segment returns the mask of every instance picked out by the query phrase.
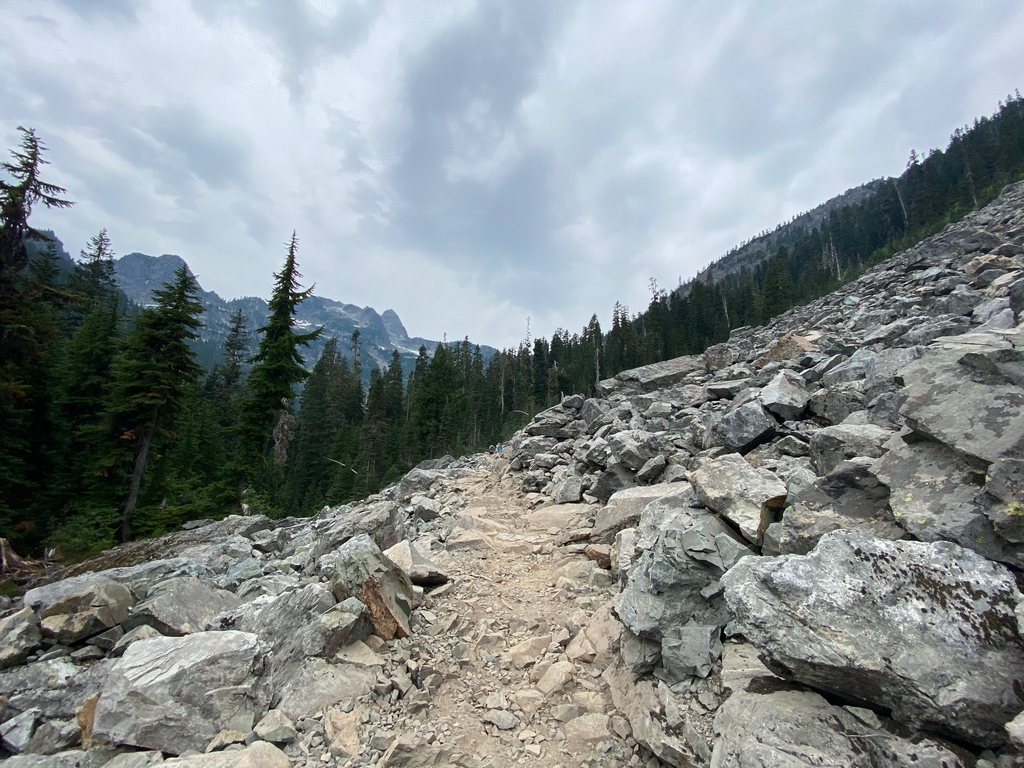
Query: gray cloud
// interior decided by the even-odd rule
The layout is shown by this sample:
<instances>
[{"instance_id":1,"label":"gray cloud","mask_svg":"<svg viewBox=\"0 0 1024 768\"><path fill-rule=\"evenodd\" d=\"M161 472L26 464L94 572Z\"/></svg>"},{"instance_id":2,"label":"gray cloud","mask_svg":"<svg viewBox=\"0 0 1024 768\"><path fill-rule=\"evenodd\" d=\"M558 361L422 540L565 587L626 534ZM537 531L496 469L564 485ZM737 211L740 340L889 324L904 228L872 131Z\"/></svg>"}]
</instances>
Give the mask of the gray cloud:
<instances>
[{"instance_id":1,"label":"gray cloud","mask_svg":"<svg viewBox=\"0 0 1024 768\"><path fill-rule=\"evenodd\" d=\"M117 0L9 0L0 19L0 139L12 146L19 123L35 126L51 148L49 172L80 204L69 211L37 215L76 251L101 227L108 227L118 251L175 252L185 256L208 288L226 296L266 294L292 228L300 232L302 270L321 296L397 310L412 333L514 345L522 337L529 314L535 334L549 334L557 324L577 331L595 310L605 322L616 299L639 311L646 304L648 277L671 286L744 239L860 182L901 171L910 150L944 145L953 128L995 108L995 101L1024 82L1024 9L1010 0L816 3L589 3L572 0L502 3L467 0L444 4L336 2L332 0L137 3Z\"/></svg>"}]
</instances>

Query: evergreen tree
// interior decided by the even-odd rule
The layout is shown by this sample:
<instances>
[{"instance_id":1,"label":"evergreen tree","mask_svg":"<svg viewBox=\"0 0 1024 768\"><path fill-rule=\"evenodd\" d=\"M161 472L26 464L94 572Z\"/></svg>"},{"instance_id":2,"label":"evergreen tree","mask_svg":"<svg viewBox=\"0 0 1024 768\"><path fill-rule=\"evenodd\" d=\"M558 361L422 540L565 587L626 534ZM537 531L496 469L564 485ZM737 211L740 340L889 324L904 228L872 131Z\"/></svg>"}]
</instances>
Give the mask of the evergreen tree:
<instances>
[{"instance_id":1,"label":"evergreen tree","mask_svg":"<svg viewBox=\"0 0 1024 768\"><path fill-rule=\"evenodd\" d=\"M296 257L298 242L294 231L288 247L285 264L280 272L275 274L275 287L269 304L270 316L266 325L257 330L262 335L248 379L249 394L242 407L240 454L243 471L250 471L264 464L272 430L282 410L288 410L294 395L294 386L310 376L304 367L304 360L299 350L321 335L322 329L301 333L294 331L295 307L311 294L312 289L300 290L298 268Z\"/></svg>"},{"instance_id":2,"label":"evergreen tree","mask_svg":"<svg viewBox=\"0 0 1024 768\"><path fill-rule=\"evenodd\" d=\"M787 249L782 247L770 262L764 279L763 298L763 310L762 322L766 324L774 317L786 311L792 307L792 291L793 291L788 253Z\"/></svg>"},{"instance_id":3,"label":"evergreen tree","mask_svg":"<svg viewBox=\"0 0 1024 768\"><path fill-rule=\"evenodd\" d=\"M141 313L121 355L115 362L107 416L113 434L124 447L112 451L101 464L109 476L119 476L130 467L130 478L120 517L120 539L125 542L132 537L132 518L154 443L174 439L171 429L177 416L186 408L188 398L202 371L188 342L198 339L199 317L203 311L195 281L184 265L176 269L174 282L154 292L156 306Z\"/></svg>"}]
</instances>

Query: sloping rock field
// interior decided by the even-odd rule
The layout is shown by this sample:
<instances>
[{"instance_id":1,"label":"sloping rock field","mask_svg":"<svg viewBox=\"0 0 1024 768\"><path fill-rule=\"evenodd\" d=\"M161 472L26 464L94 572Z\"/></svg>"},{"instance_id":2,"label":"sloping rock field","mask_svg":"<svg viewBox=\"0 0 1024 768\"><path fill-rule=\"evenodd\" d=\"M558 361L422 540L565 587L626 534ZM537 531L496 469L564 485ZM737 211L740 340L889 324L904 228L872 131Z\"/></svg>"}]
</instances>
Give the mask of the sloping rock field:
<instances>
[{"instance_id":1,"label":"sloping rock field","mask_svg":"<svg viewBox=\"0 0 1024 768\"><path fill-rule=\"evenodd\" d=\"M150 766L600 766L775 768L806 766L1001 768L1024 765L1024 595L1024 184L1017 184L988 206L835 292L758 328L741 328L704 353L627 371L601 383L595 399L572 395L535 417L498 455L430 460L376 496L304 519L273 520L257 515L193 524L180 533L115 549L0 604L0 754L11 767Z\"/></svg>"}]
</instances>

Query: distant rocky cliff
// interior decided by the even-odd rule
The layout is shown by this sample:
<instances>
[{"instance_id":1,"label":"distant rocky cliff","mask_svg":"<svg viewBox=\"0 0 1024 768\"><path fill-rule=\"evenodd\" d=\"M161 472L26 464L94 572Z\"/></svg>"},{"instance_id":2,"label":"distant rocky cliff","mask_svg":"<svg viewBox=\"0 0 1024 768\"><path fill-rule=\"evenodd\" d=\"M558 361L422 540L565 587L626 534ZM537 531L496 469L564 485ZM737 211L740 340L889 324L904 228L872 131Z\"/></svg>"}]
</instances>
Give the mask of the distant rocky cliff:
<instances>
[{"instance_id":1,"label":"distant rocky cliff","mask_svg":"<svg viewBox=\"0 0 1024 768\"><path fill-rule=\"evenodd\" d=\"M1024 419L1024 188L1008 187L995 202L821 300L781 315L765 328L742 328L704 353L627 371L601 383L598 397L569 396L531 420L499 454L427 461L378 495L304 519L272 520L257 514L189 524L189 530L116 548L0 605L0 734L11 768L108 765L229 766L674 766L678 768L789 768L798 766L1014 768L1024 765Z\"/></svg>"}]
</instances>

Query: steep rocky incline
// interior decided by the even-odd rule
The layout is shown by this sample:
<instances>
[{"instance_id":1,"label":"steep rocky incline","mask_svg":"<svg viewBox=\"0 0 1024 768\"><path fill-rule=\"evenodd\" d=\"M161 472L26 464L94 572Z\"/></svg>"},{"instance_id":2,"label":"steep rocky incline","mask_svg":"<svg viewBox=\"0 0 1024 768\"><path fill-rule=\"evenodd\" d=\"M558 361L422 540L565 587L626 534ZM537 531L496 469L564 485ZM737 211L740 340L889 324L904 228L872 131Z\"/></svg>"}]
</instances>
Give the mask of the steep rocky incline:
<instances>
[{"instance_id":1,"label":"steep rocky incline","mask_svg":"<svg viewBox=\"0 0 1024 768\"><path fill-rule=\"evenodd\" d=\"M304 519L237 517L192 523L189 531L121 547L3 605L0 621L0 738L10 766L486 766L694 766L720 768L804 766L1009 768L1024 765L1024 601L1018 584L1024 561L1024 272L1024 184L1018 184L989 206L826 298L781 316L766 328L743 328L706 353L628 371L601 383L597 398L571 396L535 417L498 455L428 461L378 495Z\"/></svg>"}]
</instances>

